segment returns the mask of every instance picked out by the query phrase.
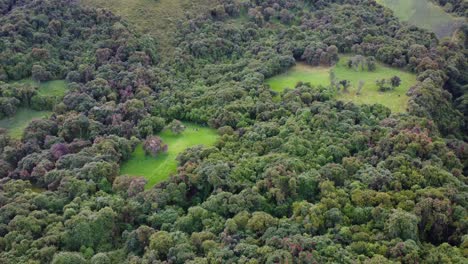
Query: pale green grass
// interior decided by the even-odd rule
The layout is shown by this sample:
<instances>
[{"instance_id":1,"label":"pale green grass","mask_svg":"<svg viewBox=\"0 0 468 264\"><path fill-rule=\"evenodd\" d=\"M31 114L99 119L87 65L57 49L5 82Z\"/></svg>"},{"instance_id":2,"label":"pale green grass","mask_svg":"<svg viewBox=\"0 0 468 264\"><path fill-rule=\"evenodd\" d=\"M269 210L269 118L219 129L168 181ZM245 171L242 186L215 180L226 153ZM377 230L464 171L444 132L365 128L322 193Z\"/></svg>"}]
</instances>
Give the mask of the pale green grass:
<instances>
[{"instance_id":1,"label":"pale green grass","mask_svg":"<svg viewBox=\"0 0 468 264\"><path fill-rule=\"evenodd\" d=\"M430 30L435 33L439 38L451 36L456 29L460 26L463 21L463 18L456 17L446 12L439 6L433 3L429 0L377 0L378 3L391 9L396 17L413 25Z\"/></svg>"},{"instance_id":2,"label":"pale green grass","mask_svg":"<svg viewBox=\"0 0 468 264\"><path fill-rule=\"evenodd\" d=\"M43 82L38 82L34 81L31 79L24 79L16 82L19 83L24 83L34 85L39 87L38 93L39 95L48 96L53 96L60 97L64 96L67 90L67 84L65 80L55 80Z\"/></svg>"},{"instance_id":3,"label":"pale green grass","mask_svg":"<svg viewBox=\"0 0 468 264\"><path fill-rule=\"evenodd\" d=\"M120 16L141 33L147 33L155 36L162 49L163 54L172 53L175 47L175 33L177 30L177 23L181 23L186 19L185 14L187 11L199 14L207 12L218 3L217 0L82 0L83 4L101 8L105 8Z\"/></svg>"},{"instance_id":4,"label":"pale green grass","mask_svg":"<svg viewBox=\"0 0 468 264\"><path fill-rule=\"evenodd\" d=\"M9 118L5 118L0 120L0 128L4 128L8 130L9 135L14 138L19 139L22 137L24 130L33 119L40 119L48 116L52 113L48 111L37 111L26 108L20 108L14 116Z\"/></svg>"},{"instance_id":5,"label":"pale green grass","mask_svg":"<svg viewBox=\"0 0 468 264\"><path fill-rule=\"evenodd\" d=\"M122 164L120 172L121 175L143 176L148 180L147 187L151 187L157 183L167 179L170 175L175 173L177 169L177 163L176 158L181 152L190 147L197 145L202 145L209 146L214 144L218 137L216 130L189 123L184 123L187 128L182 134L176 135L169 131L165 130L159 134L159 135L168 146L168 150L166 154L161 154L155 158L145 154L141 143L136 148L130 159Z\"/></svg>"},{"instance_id":6,"label":"pale green grass","mask_svg":"<svg viewBox=\"0 0 468 264\"><path fill-rule=\"evenodd\" d=\"M326 67L313 67L308 65L304 63L299 63L284 73L275 76L271 78L267 79L267 83L270 85L271 89L277 92L281 92L286 88L294 88L297 83L301 81L304 82L309 82L314 85L319 85L326 86L330 85L329 73L332 68Z\"/></svg>"},{"instance_id":7,"label":"pale green grass","mask_svg":"<svg viewBox=\"0 0 468 264\"><path fill-rule=\"evenodd\" d=\"M376 70L372 72L349 69L346 65L349 56L341 56L339 62L333 67L313 67L300 63L284 73L268 79L267 82L274 91L280 92L286 88L294 88L299 81L312 83L310 84L315 85L330 86L329 73L333 69L338 80L349 80L351 83L350 93L339 93L336 98L345 101L352 101L358 104L381 104L388 107L394 112L402 112L406 111L408 99L406 93L410 87L416 83L416 75L399 69L386 66L380 63L377 64ZM375 81L381 79L388 79L394 76L400 77L402 81L401 85L394 90L382 93L378 91ZM364 81L364 85L360 95L356 94L358 84L360 80Z\"/></svg>"}]
</instances>

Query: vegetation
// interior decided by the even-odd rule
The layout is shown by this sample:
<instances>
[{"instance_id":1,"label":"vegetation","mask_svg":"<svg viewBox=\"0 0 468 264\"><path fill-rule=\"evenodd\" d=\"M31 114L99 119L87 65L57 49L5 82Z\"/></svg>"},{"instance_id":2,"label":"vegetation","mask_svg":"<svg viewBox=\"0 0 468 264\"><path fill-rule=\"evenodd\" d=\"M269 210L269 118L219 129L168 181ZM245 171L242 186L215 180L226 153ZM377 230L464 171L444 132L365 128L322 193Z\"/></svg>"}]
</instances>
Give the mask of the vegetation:
<instances>
[{"instance_id":1,"label":"vegetation","mask_svg":"<svg viewBox=\"0 0 468 264\"><path fill-rule=\"evenodd\" d=\"M458 15L462 17L466 17L467 16L468 4L465 0L430 0L435 3L439 5L447 12L453 13Z\"/></svg>"},{"instance_id":2,"label":"vegetation","mask_svg":"<svg viewBox=\"0 0 468 264\"><path fill-rule=\"evenodd\" d=\"M381 63L377 63L375 70L371 71L367 69L348 67L348 62L353 56L341 56L339 62L333 67L312 67L303 63L299 63L283 73L268 79L266 81L274 91L280 92L287 88L294 88L298 82L308 83L315 85L330 86L330 73L332 70L337 80L348 80L350 84L349 92L338 92L335 98L346 101L352 101L358 104L381 104L389 108L394 112L404 112L407 108L409 98L406 94L412 86L416 84L416 75L393 67L386 66ZM398 76L401 80L401 84L391 91L384 93L380 91L375 81L382 79L389 79L393 76ZM358 95L360 81L364 82Z\"/></svg>"},{"instance_id":3,"label":"vegetation","mask_svg":"<svg viewBox=\"0 0 468 264\"><path fill-rule=\"evenodd\" d=\"M0 127L9 130L10 135L16 138L21 138L23 130L32 119L40 118L48 116L55 105L61 101L64 96L67 89L66 83L60 80L38 83L29 79L25 79L20 81L8 84L0 82L0 101L2 104L0 108Z\"/></svg>"},{"instance_id":4,"label":"vegetation","mask_svg":"<svg viewBox=\"0 0 468 264\"><path fill-rule=\"evenodd\" d=\"M433 31L439 38L447 37L451 37L454 32L463 24L463 18L454 16L446 12L441 7L436 5L430 0L377 0L377 2L390 8L398 18L409 23L425 29ZM446 8L451 11L451 7ZM438 2L442 2L445 0L441 0Z\"/></svg>"},{"instance_id":5,"label":"vegetation","mask_svg":"<svg viewBox=\"0 0 468 264\"><path fill-rule=\"evenodd\" d=\"M50 116L51 112L49 111L38 111L27 108L19 108L13 117L5 117L4 119L0 119L0 128L7 129L8 133L12 138L19 139L22 137L24 129L27 127L31 120L37 119L41 119Z\"/></svg>"},{"instance_id":6,"label":"vegetation","mask_svg":"<svg viewBox=\"0 0 468 264\"><path fill-rule=\"evenodd\" d=\"M131 26L140 32L154 36L160 47L162 53L173 53L176 45L176 36L174 33L178 30L178 23L187 20L186 14L194 14L205 13L215 6L216 0L199 0L195 1L185 0L83 0L82 2L87 5L100 8L106 8L130 22ZM165 55L162 59L168 59Z\"/></svg>"},{"instance_id":7,"label":"vegetation","mask_svg":"<svg viewBox=\"0 0 468 264\"><path fill-rule=\"evenodd\" d=\"M167 148L164 152L156 155L157 156L147 155L145 152L143 144L138 144L131 156L130 159L123 163L119 173L123 175L144 176L148 182L146 186L150 187L166 179L177 171L177 156L186 149L192 147L199 145L210 146L214 144L218 137L216 131L206 127L199 126L194 124L185 123L186 128L184 132L180 133L174 133L171 131L165 130L159 134L162 141L166 144Z\"/></svg>"},{"instance_id":8,"label":"vegetation","mask_svg":"<svg viewBox=\"0 0 468 264\"><path fill-rule=\"evenodd\" d=\"M43 82L38 82L34 81L31 79L24 79L17 82L18 83L24 84L28 84L34 86L38 86L38 94L44 96L53 96L61 98L64 96L67 90L67 85L66 81L62 80L55 80Z\"/></svg>"},{"instance_id":9,"label":"vegetation","mask_svg":"<svg viewBox=\"0 0 468 264\"><path fill-rule=\"evenodd\" d=\"M168 34L171 52L166 52L156 34L142 34L132 20L124 20L110 11L85 5L78 1L47 0L25 1L0 0L0 115L9 118L25 107L52 111L50 117L30 121L19 140L0 130L0 261L6 263L321 263L467 263L468 110L466 45L466 26L462 26L456 38L438 39L434 33L400 22L393 14L373 0L282 0L254 1L220 0L198 12L192 9L166 12L188 12ZM317 67L336 67L323 79L329 87L300 83L279 92L272 91L264 81L286 71L301 62ZM383 104L359 104L336 99L356 92L362 99L376 79L396 89L380 93L390 95L404 87L408 100L405 113L394 113ZM64 97L54 103L39 95L37 87L13 82L29 77L36 81L67 80L68 89ZM353 80L359 75L378 74L383 65L392 66L377 78ZM415 77L414 85L407 91L404 73ZM338 60L339 54L354 54L351 62ZM120 175L129 164L135 164L128 174ZM163 0L157 0L146 6L163 4Z\"/></svg>"}]
</instances>

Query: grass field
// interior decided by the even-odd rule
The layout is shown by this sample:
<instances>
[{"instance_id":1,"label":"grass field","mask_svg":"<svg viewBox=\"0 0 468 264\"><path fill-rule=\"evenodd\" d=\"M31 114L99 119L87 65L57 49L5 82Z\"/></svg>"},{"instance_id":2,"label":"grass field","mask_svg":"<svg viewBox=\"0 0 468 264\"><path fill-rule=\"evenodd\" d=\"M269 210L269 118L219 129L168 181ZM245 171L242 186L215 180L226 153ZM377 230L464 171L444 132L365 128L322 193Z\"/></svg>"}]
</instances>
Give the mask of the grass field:
<instances>
[{"instance_id":1,"label":"grass field","mask_svg":"<svg viewBox=\"0 0 468 264\"><path fill-rule=\"evenodd\" d=\"M0 120L0 128L4 128L8 130L9 135L14 138L19 139L22 137L23 131L27 126L33 119L38 119L46 117L51 114L51 112L45 111L37 111L26 108L20 108L14 116L10 118L5 118Z\"/></svg>"},{"instance_id":2,"label":"grass field","mask_svg":"<svg viewBox=\"0 0 468 264\"><path fill-rule=\"evenodd\" d=\"M433 31L439 38L451 36L456 29L460 26L463 21L463 18L458 18L444 11L440 6L436 5L429 0L377 0L377 2L391 9L394 13L396 17L413 25Z\"/></svg>"},{"instance_id":3,"label":"grass field","mask_svg":"<svg viewBox=\"0 0 468 264\"><path fill-rule=\"evenodd\" d=\"M155 184L167 179L170 175L176 172L177 166L176 158L178 154L185 150L186 148L201 144L206 146L214 144L218 137L216 130L189 123L185 123L187 128L182 134L176 135L171 132L166 130L160 133L159 135L168 146L168 151L164 154L160 154L157 158L145 155L142 144L139 144L132 155L132 157L121 166L120 174L123 175L144 176L148 180L147 187L151 187Z\"/></svg>"},{"instance_id":4,"label":"grass field","mask_svg":"<svg viewBox=\"0 0 468 264\"><path fill-rule=\"evenodd\" d=\"M17 82L20 83L25 83L39 86L39 90L38 92L40 95L53 96L61 97L65 95L67 88L67 84L65 80L55 80L44 82L39 83L30 79L24 79L20 81Z\"/></svg>"},{"instance_id":5,"label":"grass field","mask_svg":"<svg viewBox=\"0 0 468 264\"><path fill-rule=\"evenodd\" d=\"M330 86L329 72L333 69L338 80L349 80L351 83L350 93L339 93L336 98L346 101L352 101L359 104L372 104L379 103L388 107L394 112L405 112L408 99L406 93L411 86L416 83L416 75L378 63L376 70L372 72L349 69L346 65L349 56L341 56L339 62L333 67L313 67L300 63L284 73L268 79L267 82L274 91L280 92L286 88L293 88L298 81L308 82L314 85ZM379 92L375 81L379 79L388 79L396 75L402 79L401 85L393 91L383 92ZM357 86L360 80L365 82L360 96L356 94Z\"/></svg>"},{"instance_id":6,"label":"grass field","mask_svg":"<svg viewBox=\"0 0 468 264\"><path fill-rule=\"evenodd\" d=\"M192 11L199 14L206 12L217 3L217 0L81 0L84 4L96 7L109 9L114 13L120 16L131 24L133 28L142 33L148 33L156 37L164 53L172 53L175 47L174 42L174 34L177 28L177 23L182 23L185 19L185 12Z\"/></svg>"}]
</instances>

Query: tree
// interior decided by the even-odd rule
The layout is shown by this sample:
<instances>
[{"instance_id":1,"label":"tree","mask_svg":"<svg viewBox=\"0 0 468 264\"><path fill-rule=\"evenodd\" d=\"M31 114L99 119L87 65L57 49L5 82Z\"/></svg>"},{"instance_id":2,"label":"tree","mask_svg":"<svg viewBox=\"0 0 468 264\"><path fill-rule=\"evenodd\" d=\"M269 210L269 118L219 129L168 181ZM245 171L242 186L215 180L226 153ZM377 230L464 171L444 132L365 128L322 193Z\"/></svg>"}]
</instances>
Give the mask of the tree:
<instances>
[{"instance_id":1,"label":"tree","mask_svg":"<svg viewBox=\"0 0 468 264\"><path fill-rule=\"evenodd\" d=\"M109 230L117 231L116 221L117 213L113 211L110 207L105 207L97 212L95 212L85 209L81 210L79 214L75 215L65 222L65 227L66 231L63 235L63 241L67 249L76 250L80 249L81 247L90 248L94 250L105 250L112 247L113 239L113 232L109 232Z\"/></svg>"},{"instance_id":2,"label":"tree","mask_svg":"<svg viewBox=\"0 0 468 264\"><path fill-rule=\"evenodd\" d=\"M71 252L61 252L54 255L52 262L52 264L86 264L87 262L85 258L79 253Z\"/></svg>"},{"instance_id":3,"label":"tree","mask_svg":"<svg viewBox=\"0 0 468 264\"><path fill-rule=\"evenodd\" d=\"M57 160L64 155L65 155L69 153L69 150L67 144L61 143L57 143L53 145L50 150L52 155L53 156L55 160Z\"/></svg>"},{"instance_id":4,"label":"tree","mask_svg":"<svg viewBox=\"0 0 468 264\"><path fill-rule=\"evenodd\" d=\"M107 62L111 56L112 54L112 50L108 48L103 48L105 49L97 49L96 52L96 59L98 64L103 64Z\"/></svg>"},{"instance_id":5,"label":"tree","mask_svg":"<svg viewBox=\"0 0 468 264\"><path fill-rule=\"evenodd\" d=\"M43 67L39 65L33 65L31 71L32 75L32 79L40 82L50 80L51 76L50 72L49 72Z\"/></svg>"},{"instance_id":6,"label":"tree","mask_svg":"<svg viewBox=\"0 0 468 264\"><path fill-rule=\"evenodd\" d=\"M376 61L374 57L373 56L369 56L371 57L368 57L366 61L367 63L367 65L368 71L375 71L376 69Z\"/></svg>"},{"instance_id":7,"label":"tree","mask_svg":"<svg viewBox=\"0 0 468 264\"><path fill-rule=\"evenodd\" d=\"M272 7L268 7L263 10L263 14L266 21L269 21L271 17L273 17L275 15L276 11Z\"/></svg>"},{"instance_id":8,"label":"tree","mask_svg":"<svg viewBox=\"0 0 468 264\"><path fill-rule=\"evenodd\" d=\"M21 102L23 106L30 107L32 98L37 94L37 90L38 88L28 84L21 84L23 85L19 85L14 89L15 91L15 97L19 99Z\"/></svg>"},{"instance_id":9,"label":"tree","mask_svg":"<svg viewBox=\"0 0 468 264\"><path fill-rule=\"evenodd\" d=\"M277 221L278 220L269 214L264 212L254 212L251 217L248 221L247 226L250 230L257 233L262 234L270 227L276 225Z\"/></svg>"},{"instance_id":10,"label":"tree","mask_svg":"<svg viewBox=\"0 0 468 264\"><path fill-rule=\"evenodd\" d=\"M162 118L155 116L148 116L144 118L143 118L138 124L137 128L140 135L140 137L146 137L155 134L159 133L164 127L166 122L164 118Z\"/></svg>"},{"instance_id":11,"label":"tree","mask_svg":"<svg viewBox=\"0 0 468 264\"><path fill-rule=\"evenodd\" d=\"M419 226L420 235L423 240L427 241L431 241L433 243L439 243L446 242L448 238L453 231L452 224L452 214L454 211L451 205L449 200L443 199L444 200L429 198L430 197L423 199L417 203L414 209L415 213L420 217Z\"/></svg>"},{"instance_id":12,"label":"tree","mask_svg":"<svg viewBox=\"0 0 468 264\"><path fill-rule=\"evenodd\" d=\"M361 92L363 87L365 83L363 80L359 80L358 85L357 91L356 93L357 95L361 95Z\"/></svg>"},{"instance_id":13,"label":"tree","mask_svg":"<svg viewBox=\"0 0 468 264\"><path fill-rule=\"evenodd\" d=\"M175 243L171 236L168 232L164 231L159 231L150 236L149 248L155 251L159 259L162 260L167 259L167 256L169 252L169 249L173 247Z\"/></svg>"},{"instance_id":14,"label":"tree","mask_svg":"<svg viewBox=\"0 0 468 264\"><path fill-rule=\"evenodd\" d=\"M293 17L293 15L286 9L282 9L280 12L279 16L282 23L287 24L288 24L292 21Z\"/></svg>"},{"instance_id":15,"label":"tree","mask_svg":"<svg viewBox=\"0 0 468 264\"><path fill-rule=\"evenodd\" d=\"M385 224L385 229L387 233L390 238L400 238L404 241L410 239L418 242L418 218L413 214L397 209L399 210L393 210Z\"/></svg>"},{"instance_id":16,"label":"tree","mask_svg":"<svg viewBox=\"0 0 468 264\"><path fill-rule=\"evenodd\" d=\"M349 59L347 64L348 66L348 68L353 68L354 70L358 70L360 66L362 70L364 68L364 64L366 61L365 57L361 55L356 55Z\"/></svg>"},{"instance_id":17,"label":"tree","mask_svg":"<svg viewBox=\"0 0 468 264\"><path fill-rule=\"evenodd\" d=\"M258 9L254 8L249 8L248 11L248 17L257 24L260 25L262 25L264 21L264 18L262 14Z\"/></svg>"},{"instance_id":18,"label":"tree","mask_svg":"<svg viewBox=\"0 0 468 264\"><path fill-rule=\"evenodd\" d=\"M91 264L110 264L112 263L110 258L107 255L107 254L100 252L102 253L98 253L91 258Z\"/></svg>"},{"instance_id":19,"label":"tree","mask_svg":"<svg viewBox=\"0 0 468 264\"><path fill-rule=\"evenodd\" d=\"M336 75L334 70L332 69L331 71L330 69L329 76L331 86L332 90L334 87L335 89L337 85L336 84Z\"/></svg>"},{"instance_id":20,"label":"tree","mask_svg":"<svg viewBox=\"0 0 468 264\"><path fill-rule=\"evenodd\" d=\"M13 116L16 113L17 109L18 105L19 107L20 102L18 99L10 97L0 97L0 119L4 119L2 118L7 117Z\"/></svg>"},{"instance_id":21,"label":"tree","mask_svg":"<svg viewBox=\"0 0 468 264\"><path fill-rule=\"evenodd\" d=\"M401 79L397 76L393 76L390 80L391 85L393 88L393 89L399 86L400 86L401 82Z\"/></svg>"},{"instance_id":22,"label":"tree","mask_svg":"<svg viewBox=\"0 0 468 264\"><path fill-rule=\"evenodd\" d=\"M177 134L177 135L182 133L186 128L181 121L174 119L171 123L167 124L169 125L166 127L172 131L172 133Z\"/></svg>"},{"instance_id":23,"label":"tree","mask_svg":"<svg viewBox=\"0 0 468 264\"><path fill-rule=\"evenodd\" d=\"M343 90L344 93L349 93L348 87L349 88L351 84L350 81L346 80L340 80L339 83L342 86Z\"/></svg>"},{"instance_id":24,"label":"tree","mask_svg":"<svg viewBox=\"0 0 468 264\"><path fill-rule=\"evenodd\" d=\"M156 136L150 136L146 138L146 139L143 143L143 148L146 154L147 155L151 155L154 157L161 153L167 152L168 149L168 145L164 143L160 137Z\"/></svg>"},{"instance_id":25,"label":"tree","mask_svg":"<svg viewBox=\"0 0 468 264\"><path fill-rule=\"evenodd\" d=\"M49 58L49 51L47 49L39 48L33 48L31 52L31 56L36 60L45 60Z\"/></svg>"},{"instance_id":26,"label":"tree","mask_svg":"<svg viewBox=\"0 0 468 264\"><path fill-rule=\"evenodd\" d=\"M136 99L131 99L129 100L128 100L124 103L123 110L125 118L131 120L135 122L145 116L147 112L143 101Z\"/></svg>"},{"instance_id":27,"label":"tree","mask_svg":"<svg viewBox=\"0 0 468 264\"><path fill-rule=\"evenodd\" d=\"M154 235L154 229L144 225L142 225L135 230L131 232L130 233L127 237L125 245L127 251L132 252L139 255L142 255L146 247L149 246L150 242L150 238L153 233Z\"/></svg>"},{"instance_id":28,"label":"tree","mask_svg":"<svg viewBox=\"0 0 468 264\"><path fill-rule=\"evenodd\" d=\"M326 51L327 59L327 63L330 67L331 66L335 64L339 61L338 50L338 48L334 45L332 45L328 47Z\"/></svg>"},{"instance_id":29,"label":"tree","mask_svg":"<svg viewBox=\"0 0 468 264\"><path fill-rule=\"evenodd\" d=\"M383 92L387 91L392 90L391 86L389 86L386 79L382 79L380 80L376 80L376 85L378 86L378 90L382 92Z\"/></svg>"}]
</instances>

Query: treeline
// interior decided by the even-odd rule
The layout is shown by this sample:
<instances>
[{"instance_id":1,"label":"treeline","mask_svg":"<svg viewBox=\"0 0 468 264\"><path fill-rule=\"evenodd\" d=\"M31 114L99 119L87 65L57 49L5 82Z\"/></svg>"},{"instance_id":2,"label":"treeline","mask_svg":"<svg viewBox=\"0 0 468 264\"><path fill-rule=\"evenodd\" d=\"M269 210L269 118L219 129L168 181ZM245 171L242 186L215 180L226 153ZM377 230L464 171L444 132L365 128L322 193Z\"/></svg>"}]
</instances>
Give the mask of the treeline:
<instances>
[{"instance_id":1,"label":"treeline","mask_svg":"<svg viewBox=\"0 0 468 264\"><path fill-rule=\"evenodd\" d=\"M12 5L0 20L13 25L0 39L16 57L8 63L0 62L9 80L15 79L14 68L26 69L18 78L28 77L38 63L53 76L64 76L69 83L69 91L49 119L32 121L25 130L21 141L13 140L6 133L0 132L0 259L8 263L303 263L465 263L468 256L467 193L468 157L462 115L454 106L465 107L454 98L466 98L466 63L463 46L449 41L439 43L432 33L400 24L373 1L223 1L207 13L180 24L179 44L174 57L161 65L155 39L130 32L122 21L105 11L85 8L76 3L53 0L42 0ZM355 105L334 100L331 89L300 84L277 95L264 84L265 78L282 72L301 59L313 64L334 64L338 52L353 52L417 72L420 82L412 90L409 113L395 115L382 105ZM221 136L214 147L192 147L178 156L179 171L166 181L146 191L143 177L119 176L119 165L129 157L137 144L162 129L173 119L192 121L216 128ZM63 34L43 40L46 22L36 27L34 16L65 25ZM32 57L30 44L37 49L46 49L50 59L42 61ZM10 45L16 38L27 44L23 50ZM21 27L26 21L31 27Z\"/></svg>"},{"instance_id":2,"label":"treeline","mask_svg":"<svg viewBox=\"0 0 468 264\"><path fill-rule=\"evenodd\" d=\"M39 87L34 85L23 83L15 83L11 84L0 82L0 119L14 116L16 112L19 107L25 107L40 111L41 110L53 110L55 104L61 101L62 98L60 96L52 95L48 95L38 94Z\"/></svg>"},{"instance_id":3,"label":"treeline","mask_svg":"<svg viewBox=\"0 0 468 264\"><path fill-rule=\"evenodd\" d=\"M125 59L133 54L131 48L127 50L117 50L125 40L126 28L116 17L106 10L94 10L83 8L78 12L72 8L67 8L70 4L76 5L75 1L67 1L57 2L55 8L51 8L42 1L20 1L2 0L1 6L7 6L3 8L5 14L0 19L0 35L2 39L0 53L0 81L18 80L29 77L39 81L45 81L53 79L64 79L71 70L80 71L85 71L87 67L93 67L113 55ZM154 52L149 52L149 60L156 60ZM99 54L95 54L97 48L102 48ZM147 42L150 46L154 44Z\"/></svg>"},{"instance_id":4,"label":"treeline","mask_svg":"<svg viewBox=\"0 0 468 264\"><path fill-rule=\"evenodd\" d=\"M435 3L439 5L447 12L454 13L459 16L462 17L467 17L468 15L467 11L468 7L468 2L463 0L431 0Z\"/></svg>"},{"instance_id":5,"label":"treeline","mask_svg":"<svg viewBox=\"0 0 468 264\"><path fill-rule=\"evenodd\" d=\"M461 131L466 129L466 106L467 60L463 53L464 45L447 41L439 43L434 34L413 27L401 26L396 18L392 17L380 6L373 1L337 1L345 3L339 5L324 1L309 3L298 1L280 1L242 2L225 0L223 6L226 14L239 19L248 18L251 23L245 23L246 30L231 26L227 17L221 16L226 23L207 23L205 18L191 21L189 26L183 28L185 39L183 43L195 58L202 56L204 60L214 61L224 58L237 61L239 66L247 65L252 74L260 73L266 78L283 71L290 67L294 60L303 60L313 65L330 65L336 62L336 47L340 53L354 53L374 57L380 61L393 66L407 69L418 74L420 84L410 91L411 98L408 111L413 114L430 118L436 122L442 133L461 135ZM296 10L295 23L289 23L273 20L266 23L264 18L266 10L274 9L277 13L284 9ZM303 5L317 11L309 13L303 9ZM257 11L257 16L249 16L253 9ZM258 63L241 62L254 59ZM219 16L214 16L214 20L220 20ZM241 76L234 76L238 81Z\"/></svg>"}]
</instances>

